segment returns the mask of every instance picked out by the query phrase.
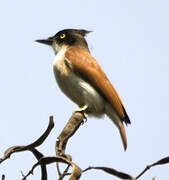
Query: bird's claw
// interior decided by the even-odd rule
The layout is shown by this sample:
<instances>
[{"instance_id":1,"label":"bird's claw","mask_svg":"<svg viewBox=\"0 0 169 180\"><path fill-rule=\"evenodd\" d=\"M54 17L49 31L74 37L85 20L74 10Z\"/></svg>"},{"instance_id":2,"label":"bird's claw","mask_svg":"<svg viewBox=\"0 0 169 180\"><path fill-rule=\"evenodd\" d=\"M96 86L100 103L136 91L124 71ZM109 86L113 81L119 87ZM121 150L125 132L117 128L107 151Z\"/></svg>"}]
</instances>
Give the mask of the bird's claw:
<instances>
[{"instance_id":1,"label":"bird's claw","mask_svg":"<svg viewBox=\"0 0 169 180\"><path fill-rule=\"evenodd\" d=\"M81 124L83 125L86 121L87 123L87 118L88 116L86 112L85 112L88 107L87 105L82 106L84 107L80 107L74 112L80 112L83 116L84 119Z\"/></svg>"}]
</instances>

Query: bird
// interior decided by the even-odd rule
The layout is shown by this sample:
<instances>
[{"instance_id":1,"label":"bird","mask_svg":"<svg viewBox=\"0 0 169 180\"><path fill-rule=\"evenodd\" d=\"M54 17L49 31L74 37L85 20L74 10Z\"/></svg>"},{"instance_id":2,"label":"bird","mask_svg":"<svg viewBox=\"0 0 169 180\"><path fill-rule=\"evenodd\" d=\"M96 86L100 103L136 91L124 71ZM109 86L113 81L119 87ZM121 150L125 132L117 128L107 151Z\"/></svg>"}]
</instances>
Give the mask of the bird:
<instances>
[{"instance_id":1,"label":"bird","mask_svg":"<svg viewBox=\"0 0 169 180\"><path fill-rule=\"evenodd\" d=\"M88 116L92 116L98 118L102 118L105 114L111 119L119 130L123 145L125 151L127 148L127 140L124 123L127 125L132 123L129 118L125 109L124 104L116 90L95 58L91 54L85 36L91 32L93 32L83 29L65 29L58 32L53 36L46 39L40 39L35 41L49 46L54 50L55 55L53 63L53 69L55 78L58 85L63 93L75 103L78 107L77 111L81 112L85 112Z\"/></svg>"}]
</instances>

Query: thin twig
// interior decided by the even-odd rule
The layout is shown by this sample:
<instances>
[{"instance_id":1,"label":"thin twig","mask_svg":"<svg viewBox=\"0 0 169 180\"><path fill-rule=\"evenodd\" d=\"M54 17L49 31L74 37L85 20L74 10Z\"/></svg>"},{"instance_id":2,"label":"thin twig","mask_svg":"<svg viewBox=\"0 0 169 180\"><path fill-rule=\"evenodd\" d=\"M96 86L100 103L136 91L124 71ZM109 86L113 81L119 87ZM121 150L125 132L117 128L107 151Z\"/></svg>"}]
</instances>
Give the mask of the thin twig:
<instances>
[{"instance_id":1,"label":"thin twig","mask_svg":"<svg viewBox=\"0 0 169 180\"><path fill-rule=\"evenodd\" d=\"M41 180L47 180L47 172L46 165L41 164L40 166L41 168ZM30 151L32 152L38 161L43 157L45 156L37 150L38 149L32 148Z\"/></svg>"},{"instance_id":2,"label":"thin twig","mask_svg":"<svg viewBox=\"0 0 169 180\"><path fill-rule=\"evenodd\" d=\"M62 176L59 165L59 162L56 162L56 166L59 177L61 177Z\"/></svg>"},{"instance_id":3,"label":"thin twig","mask_svg":"<svg viewBox=\"0 0 169 180\"><path fill-rule=\"evenodd\" d=\"M138 179L144 174L144 173L150 169L150 166L148 166L135 178Z\"/></svg>"},{"instance_id":4,"label":"thin twig","mask_svg":"<svg viewBox=\"0 0 169 180\"><path fill-rule=\"evenodd\" d=\"M2 180L5 180L5 175L3 173L2 178Z\"/></svg>"},{"instance_id":5,"label":"thin twig","mask_svg":"<svg viewBox=\"0 0 169 180\"><path fill-rule=\"evenodd\" d=\"M86 172L86 171L94 169L97 170L101 170L107 173L122 179L134 179L132 176L126 173L118 171L115 169L107 167L89 167L85 169L81 172Z\"/></svg>"},{"instance_id":6,"label":"thin twig","mask_svg":"<svg viewBox=\"0 0 169 180\"><path fill-rule=\"evenodd\" d=\"M151 168L155 166L160 165L168 164L169 162L169 156L168 156L164 158L163 158L152 164L147 166L136 178L137 179L138 179L147 171Z\"/></svg>"},{"instance_id":7,"label":"thin twig","mask_svg":"<svg viewBox=\"0 0 169 180\"><path fill-rule=\"evenodd\" d=\"M68 171L70 167L70 165L68 165L64 171L62 175L61 173L61 177L60 175L58 180L62 180L67 174Z\"/></svg>"}]
</instances>

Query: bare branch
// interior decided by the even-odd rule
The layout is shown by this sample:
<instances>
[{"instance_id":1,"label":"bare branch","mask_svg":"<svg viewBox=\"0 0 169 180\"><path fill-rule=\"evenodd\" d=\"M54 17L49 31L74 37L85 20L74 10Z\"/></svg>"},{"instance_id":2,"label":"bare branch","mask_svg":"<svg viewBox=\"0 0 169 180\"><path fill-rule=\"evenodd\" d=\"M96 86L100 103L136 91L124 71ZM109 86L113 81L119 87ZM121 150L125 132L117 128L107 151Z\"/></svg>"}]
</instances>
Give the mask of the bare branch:
<instances>
[{"instance_id":1,"label":"bare branch","mask_svg":"<svg viewBox=\"0 0 169 180\"><path fill-rule=\"evenodd\" d=\"M34 148L41 145L46 139L50 133L54 126L53 116L50 116L49 118L49 122L48 126L46 130L40 137L41 138L39 138L34 142L31 144L26 146L25 149L29 149Z\"/></svg>"},{"instance_id":2,"label":"bare branch","mask_svg":"<svg viewBox=\"0 0 169 180\"><path fill-rule=\"evenodd\" d=\"M27 150L31 150L31 149L36 147L42 144L48 136L54 126L53 117L54 116L50 116L49 124L46 130L42 135L40 138L39 138L34 142L26 146L13 146L7 149L4 153L4 154L3 158L0 159L0 163L1 163L8 158L10 158L11 154L18 152L19 152Z\"/></svg>"},{"instance_id":3,"label":"bare branch","mask_svg":"<svg viewBox=\"0 0 169 180\"><path fill-rule=\"evenodd\" d=\"M116 170L112 168L104 167L89 167L84 170L82 171L85 172L89 170L95 169L96 170L103 170L105 172L115 176L122 179L129 179L134 180L134 178L130 175Z\"/></svg>"},{"instance_id":4,"label":"bare branch","mask_svg":"<svg viewBox=\"0 0 169 180\"><path fill-rule=\"evenodd\" d=\"M163 158L160 160L156 162L149 166L152 167L157 165L161 165L169 163L169 156L164 158Z\"/></svg>"},{"instance_id":5,"label":"bare branch","mask_svg":"<svg viewBox=\"0 0 169 180\"><path fill-rule=\"evenodd\" d=\"M72 163L71 165L73 169L70 177L69 180L76 180L80 179L82 172L80 168L80 166L79 168L76 164Z\"/></svg>"},{"instance_id":6,"label":"bare branch","mask_svg":"<svg viewBox=\"0 0 169 180\"><path fill-rule=\"evenodd\" d=\"M56 162L56 166L59 177L63 176L62 175L61 171L60 170L59 164L60 163Z\"/></svg>"},{"instance_id":7,"label":"bare branch","mask_svg":"<svg viewBox=\"0 0 169 180\"><path fill-rule=\"evenodd\" d=\"M105 172L120 178L123 179L132 179L130 180L138 179L147 171L152 167L156 166L157 165L161 165L169 163L169 157L166 157L162 159L150 165L149 165L136 177L135 178L130 175L116 170L112 168L104 167L89 167L82 171L85 172L89 170L94 169L103 170ZM155 179L154 177L153 179Z\"/></svg>"},{"instance_id":8,"label":"bare branch","mask_svg":"<svg viewBox=\"0 0 169 180\"><path fill-rule=\"evenodd\" d=\"M147 171L152 167L156 166L157 165L161 165L169 163L169 156L164 158L163 158L160 160L152 164L147 166L147 167L135 178L138 179Z\"/></svg>"},{"instance_id":9,"label":"bare branch","mask_svg":"<svg viewBox=\"0 0 169 180\"><path fill-rule=\"evenodd\" d=\"M67 143L70 137L72 137L77 130L84 121L84 117L83 113L79 112L74 112L73 114L64 128L58 137L58 141L56 143L56 148L55 146L56 154L58 156L53 156L45 157L42 153L38 151L35 147L39 146L43 143L50 133L52 129L54 126L53 118L51 115L50 120L48 126L46 130L37 140L30 144L26 146L15 146L11 147L6 150L2 159L0 159L0 163L1 163L8 158L14 153L28 150L28 151L32 152L38 161L37 163L33 165L32 169L25 176L22 172L23 180L25 180L31 173L32 175L34 170L37 166L41 166L41 176L42 174L41 180L47 180L47 172L46 165L53 163L56 163L57 171L59 176L59 180L63 180L64 176L70 175L69 180L79 180L81 176L81 174L89 170L95 169L96 170L101 170L109 174L117 177L121 179L127 179L134 180L138 179L146 172L152 167L169 163L169 156L162 159L152 164L147 166L136 178L126 173L118 171L115 169L107 167L89 167L82 171L79 166L72 162L72 158L70 155L66 154L65 153ZM62 174L59 168L59 163L63 163L68 165ZM72 166L72 172L68 173L70 166ZM5 175L2 175L2 180L5 180Z\"/></svg>"},{"instance_id":10,"label":"bare branch","mask_svg":"<svg viewBox=\"0 0 169 180\"><path fill-rule=\"evenodd\" d=\"M46 165L43 165L42 163L41 168L41 180L47 180L47 174ZM34 148L30 149L30 150L34 155L38 161L43 157L44 157L44 155Z\"/></svg>"},{"instance_id":11,"label":"bare branch","mask_svg":"<svg viewBox=\"0 0 169 180\"><path fill-rule=\"evenodd\" d=\"M31 173L32 175L34 170L37 166L42 165L47 165L53 163L59 162L67 164L72 166L73 169L70 177L69 180L78 180L80 177L82 173L81 169L75 164L68 159L64 158L66 157L60 156L50 156L48 157L42 157L32 168L25 177L28 177ZM26 178L22 179L25 180L26 180ZM64 177L66 174L65 172L65 174Z\"/></svg>"},{"instance_id":12,"label":"bare branch","mask_svg":"<svg viewBox=\"0 0 169 180\"><path fill-rule=\"evenodd\" d=\"M5 175L3 173L2 178L2 180L5 180Z\"/></svg>"},{"instance_id":13,"label":"bare branch","mask_svg":"<svg viewBox=\"0 0 169 180\"><path fill-rule=\"evenodd\" d=\"M68 141L70 137L72 137L77 130L83 122L84 117L83 114L84 113L77 112L75 111L64 128L61 133L58 137L58 141L56 143L56 153L57 155L61 155L65 154L66 144L67 146L67 141Z\"/></svg>"},{"instance_id":14,"label":"bare branch","mask_svg":"<svg viewBox=\"0 0 169 180\"><path fill-rule=\"evenodd\" d=\"M146 171L150 169L150 166L148 166L135 178L138 179L146 172Z\"/></svg>"},{"instance_id":15,"label":"bare branch","mask_svg":"<svg viewBox=\"0 0 169 180\"><path fill-rule=\"evenodd\" d=\"M69 164L65 170L64 170L63 174L61 174L59 175L59 179L57 180L62 180L67 174L68 171L70 167L70 166ZM57 164L59 164L58 161Z\"/></svg>"}]
</instances>

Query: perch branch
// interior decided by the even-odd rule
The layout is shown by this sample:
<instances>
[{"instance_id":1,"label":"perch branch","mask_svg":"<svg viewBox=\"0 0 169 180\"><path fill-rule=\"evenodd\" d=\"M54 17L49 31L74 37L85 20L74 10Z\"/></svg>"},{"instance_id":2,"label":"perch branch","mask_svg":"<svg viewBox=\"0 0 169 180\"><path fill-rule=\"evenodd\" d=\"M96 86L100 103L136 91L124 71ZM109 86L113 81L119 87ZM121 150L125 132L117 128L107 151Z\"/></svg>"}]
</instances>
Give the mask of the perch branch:
<instances>
[{"instance_id":1,"label":"perch branch","mask_svg":"<svg viewBox=\"0 0 169 180\"><path fill-rule=\"evenodd\" d=\"M79 112L77 112L75 111L64 128L58 137L58 141L56 143L56 155L64 155L65 153L66 146L68 141L70 137L72 137L79 127L83 122L84 117L83 113Z\"/></svg>"},{"instance_id":2,"label":"perch branch","mask_svg":"<svg viewBox=\"0 0 169 180\"><path fill-rule=\"evenodd\" d=\"M56 156L50 157L52 156L46 157L34 147L40 146L45 140L51 131L54 126L53 118L51 115L50 119L49 124L46 130L37 140L30 144L26 146L14 146L7 149L4 154L3 158L0 159L0 164L12 155L14 153L28 150L31 151L38 161L27 174L27 175L23 177L23 180L27 180L26 179L31 173L32 175L34 170L37 166L41 166L41 173L42 175L41 180L47 180L47 174L46 165L53 163L57 163L57 170L59 175L59 179L57 180L63 180L64 176L70 175L69 180L79 180L81 176L81 174L89 170L95 169L96 170L101 170L107 173L117 177L121 179L127 179L134 180L138 179L146 172L152 167L169 163L169 156L162 159L152 164L147 166L138 176L134 178L134 177L126 173L118 171L115 169L107 167L89 167L82 171L76 164L72 162L72 159L70 155L65 154L67 143L70 137L72 137L77 130L83 122L84 117L83 113L79 112L74 112L73 114L64 128L58 137L58 142L57 140L55 149L56 153ZM63 173L61 173L59 167L59 163L63 163L68 165L67 166ZM72 166L72 172L68 174L69 167ZM2 180L4 180L6 175L2 175Z\"/></svg>"}]
</instances>

